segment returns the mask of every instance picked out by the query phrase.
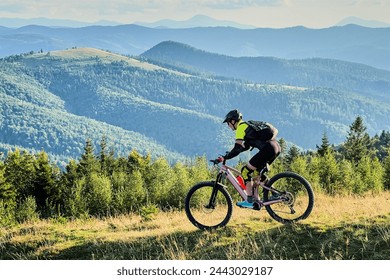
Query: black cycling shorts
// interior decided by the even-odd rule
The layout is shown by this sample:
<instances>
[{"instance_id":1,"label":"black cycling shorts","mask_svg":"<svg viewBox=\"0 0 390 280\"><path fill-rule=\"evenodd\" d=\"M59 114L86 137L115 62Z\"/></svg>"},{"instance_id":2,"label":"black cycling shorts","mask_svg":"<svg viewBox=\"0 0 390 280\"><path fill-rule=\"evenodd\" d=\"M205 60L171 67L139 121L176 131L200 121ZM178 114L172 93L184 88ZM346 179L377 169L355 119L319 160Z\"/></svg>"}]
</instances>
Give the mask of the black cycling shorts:
<instances>
[{"instance_id":1,"label":"black cycling shorts","mask_svg":"<svg viewBox=\"0 0 390 280\"><path fill-rule=\"evenodd\" d=\"M281 149L279 143L275 140L271 140L266 142L259 152L254 155L249 161L250 164L260 171L263 167L264 168L267 163L271 164L281 152Z\"/></svg>"}]
</instances>

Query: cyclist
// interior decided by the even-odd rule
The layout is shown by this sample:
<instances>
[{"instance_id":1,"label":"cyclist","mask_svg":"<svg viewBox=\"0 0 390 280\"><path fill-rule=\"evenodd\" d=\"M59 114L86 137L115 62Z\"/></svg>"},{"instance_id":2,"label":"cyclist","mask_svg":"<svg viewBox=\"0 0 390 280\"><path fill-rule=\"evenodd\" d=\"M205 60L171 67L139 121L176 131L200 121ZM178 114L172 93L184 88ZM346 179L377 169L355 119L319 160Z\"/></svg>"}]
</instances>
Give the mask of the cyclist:
<instances>
[{"instance_id":1,"label":"cyclist","mask_svg":"<svg viewBox=\"0 0 390 280\"><path fill-rule=\"evenodd\" d=\"M235 144L231 151L224 156L217 159L221 161L227 160L235 157L244 151L246 151L252 147L260 149L241 170L242 175L245 183L248 196L246 201L237 202L237 206L247 208L261 209L253 202L258 199L258 193L253 191L253 184L252 177L255 177L259 175L259 171L265 167L267 163L271 164L280 153L281 149L279 144L275 139L277 132L276 128L274 135L270 140L250 139L246 136L249 130L248 129L249 125L243 121L241 113L236 109L229 112L225 117L223 123L227 123L229 127L234 131L236 131Z\"/></svg>"}]
</instances>

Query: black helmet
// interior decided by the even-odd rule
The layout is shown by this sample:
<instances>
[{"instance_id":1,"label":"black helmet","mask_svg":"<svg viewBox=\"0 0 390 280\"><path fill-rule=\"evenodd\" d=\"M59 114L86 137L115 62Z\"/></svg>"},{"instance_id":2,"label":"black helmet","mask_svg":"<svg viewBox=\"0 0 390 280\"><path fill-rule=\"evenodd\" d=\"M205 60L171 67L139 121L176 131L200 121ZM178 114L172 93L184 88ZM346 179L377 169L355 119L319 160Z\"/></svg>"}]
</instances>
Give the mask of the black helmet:
<instances>
[{"instance_id":1,"label":"black helmet","mask_svg":"<svg viewBox=\"0 0 390 280\"><path fill-rule=\"evenodd\" d=\"M236 122L242 119L242 114L236 109L231 111L225 116L224 122L223 120L223 123L228 122L232 121L230 120L235 120Z\"/></svg>"}]
</instances>

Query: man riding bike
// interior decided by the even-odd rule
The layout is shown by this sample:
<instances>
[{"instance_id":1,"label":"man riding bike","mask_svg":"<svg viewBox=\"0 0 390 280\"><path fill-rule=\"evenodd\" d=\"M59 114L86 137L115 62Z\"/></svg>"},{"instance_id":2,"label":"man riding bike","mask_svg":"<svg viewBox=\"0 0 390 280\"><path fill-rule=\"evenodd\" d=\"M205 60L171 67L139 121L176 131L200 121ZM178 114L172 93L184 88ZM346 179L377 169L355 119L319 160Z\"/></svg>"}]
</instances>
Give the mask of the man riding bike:
<instances>
[{"instance_id":1,"label":"man riding bike","mask_svg":"<svg viewBox=\"0 0 390 280\"><path fill-rule=\"evenodd\" d=\"M224 156L218 159L222 161L234 158L242 152L252 148L260 149L241 170L242 175L245 183L248 196L246 201L237 202L237 206L247 208L256 209L260 207L253 202L258 200L258 193L253 191L253 183L252 178L258 176L260 171L265 167L267 163L270 165L281 152L280 146L276 140L277 129L271 126L273 130L273 134L270 139L258 139L262 137L253 138L252 128L248 123L242 120L242 114L236 109L229 112L225 117L223 123L227 123L229 127L234 131L236 131L235 144L231 151ZM250 133L252 137L248 137Z\"/></svg>"}]
</instances>

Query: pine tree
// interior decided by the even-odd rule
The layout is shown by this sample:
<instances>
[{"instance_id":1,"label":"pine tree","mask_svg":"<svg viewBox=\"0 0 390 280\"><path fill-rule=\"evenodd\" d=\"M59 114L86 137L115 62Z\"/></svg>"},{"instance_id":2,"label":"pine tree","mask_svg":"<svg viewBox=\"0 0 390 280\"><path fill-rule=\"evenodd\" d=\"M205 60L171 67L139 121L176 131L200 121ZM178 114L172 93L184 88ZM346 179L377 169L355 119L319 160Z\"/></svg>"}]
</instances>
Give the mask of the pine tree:
<instances>
[{"instance_id":1,"label":"pine tree","mask_svg":"<svg viewBox=\"0 0 390 280\"><path fill-rule=\"evenodd\" d=\"M4 163L5 163L4 175L6 178L7 182L11 184L12 188L15 189L17 196L17 200L25 199L28 196L32 196L34 188L33 185L33 181L35 172L34 165L34 157L26 152L21 153L19 149L14 149L16 150L12 152L10 151L7 156Z\"/></svg>"},{"instance_id":2,"label":"pine tree","mask_svg":"<svg viewBox=\"0 0 390 280\"><path fill-rule=\"evenodd\" d=\"M16 196L16 191L9 182L8 183L5 177L5 168L4 164L0 161L0 201L2 201L5 205L9 206L10 205L16 205L16 200L15 202Z\"/></svg>"},{"instance_id":3,"label":"pine tree","mask_svg":"<svg viewBox=\"0 0 390 280\"><path fill-rule=\"evenodd\" d=\"M114 150L108 151L107 138L106 136L103 136L100 143L100 148L99 157L100 167L102 174L107 175L111 175L114 169L115 163L114 154Z\"/></svg>"},{"instance_id":4,"label":"pine tree","mask_svg":"<svg viewBox=\"0 0 390 280\"><path fill-rule=\"evenodd\" d=\"M285 138L280 138L278 141L279 144L281 148L281 154L284 155L284 152L285 154L287 148L287 144L285 140L283 139Z\"/></svg>"},{"instance_id":5,"label":"pine tree","mask_svg":"<svg viewBox=\"0 0 390 280\"><path fill-rule=\"evenodd\" d=\"M364 125L363 120L359 115L351 125L349 130L348 135L344 144L344 156L349 160L353 161L355 164L361 160L365 156L372 154L370 151L371 140L368 134Z\"/></svg>"},{"instance_id":6,"label":"pine tree","mask_svg":"<svg viewBox=\"0 0 390 280\"><path fill-rule=\"evenodd\" d=\"M387 155L385 159L384 160L383 165L384 169L383 180L384 188L388 190L390 190L390 146L387 151Z\"/></svg>"},{"instance_id":7,"label":"pine tree","mask_svg":"<svg viewBox=\"0 0 390 280\"><path fill-rule=\"evenodd\" d=\"M34 194L37 204L38 210L42 210L45 208L47 201L50 197L54 200L57 200L59 194L56 188L56 181L54 176L55 174L54 169L50 162L47 154L43 151L38 154L36 161L34 163L35 168L34 185Z\"/></svg>"},{"instance_id":8,"label":"pine tree","mask_svg":"<svg viewBox=\"0 0 390 280\"><path fill-rule=\"evenodd\" d=\"M333 151L331 150L327 150L324 155L320 158L320 167L319 174L320 184L322 188L326 191L326 193L333 195L337 194L340 190L339 189L340 185L339 184L340 179L339 176L339 168L338 168L336 159Z\"/></svg>"},{"instance_id":9,"label":"pine tree","mask_svg":"<svg viewBox=\"0 0 390 280\"><path fill-rule=\"evenodd\" d=\"M94 152L94 147L91 139L87 139L86 142L84 149L84 152L81 157L79 164L79 171L78 169L79 174L86 176L90 176L93 172L97 172L99 169L98 165L98 161L96 159Z\"/></svg>"},{"instance_id":10,"label":"pine tree","mask_svg":"<svg viewBox=\"0 0 390 280\"><path fill-rule=\"evenodd\" d=\"M145 187L147 191L149 203L161 205L163 207L169 206L170 196L170 192L171 188L175 186L173 170L165 158L159 158L150 165L147 170L145 178Z\"/></svg>"},{"instance_id":11,"label":"pine tree","mask_svg":"<svg viewBox=\"0 0 390 280\"><path fill-rule=\"evenodd\" d=\"M323 134L322 141L322 142L321 146L316 145L317 149L317 153L321 156L323 156L329 151L330 147L329 141L327 135L325 131Z\"/></svg>"},{"instance_id":12,"label":"pine tree","mask_svg":"<svg viewBox=\"0 0 390 280\"><path fill-rule=\"evenodd\" d=\"M390 140L390 131L385 131L383 130L379 136L377 134L375 137L374 148L375 146L377 157L382 161L388 154L389 156Z\"/></svg>"},{"instance_id":13,"label":"pine tree","mask_svg":"<svg viewBox=\"0 0 390 280\"><path fill-rule=\"evenodd\" d=\"M300 151L297 146L293 145L289 150L286 156L286 160L288 164L291 164L294 160L295 159L300 155Z\"/></svg>"},{"instance_id":14,"label":"pine tree","mask_svg":"<svg viewBox=\"0 0 390 280\"><path fill-rule=\"evenodd\" d=\"M132 150L129 155L127 165L128 163L128 169L129 173L132 173L134 171L140 171L142 175L143 174L144 174L146 169L150 163L151 162L151 158L150 154L143 156L136 151L137 150Z\"/></svg>"}]
</instances>

